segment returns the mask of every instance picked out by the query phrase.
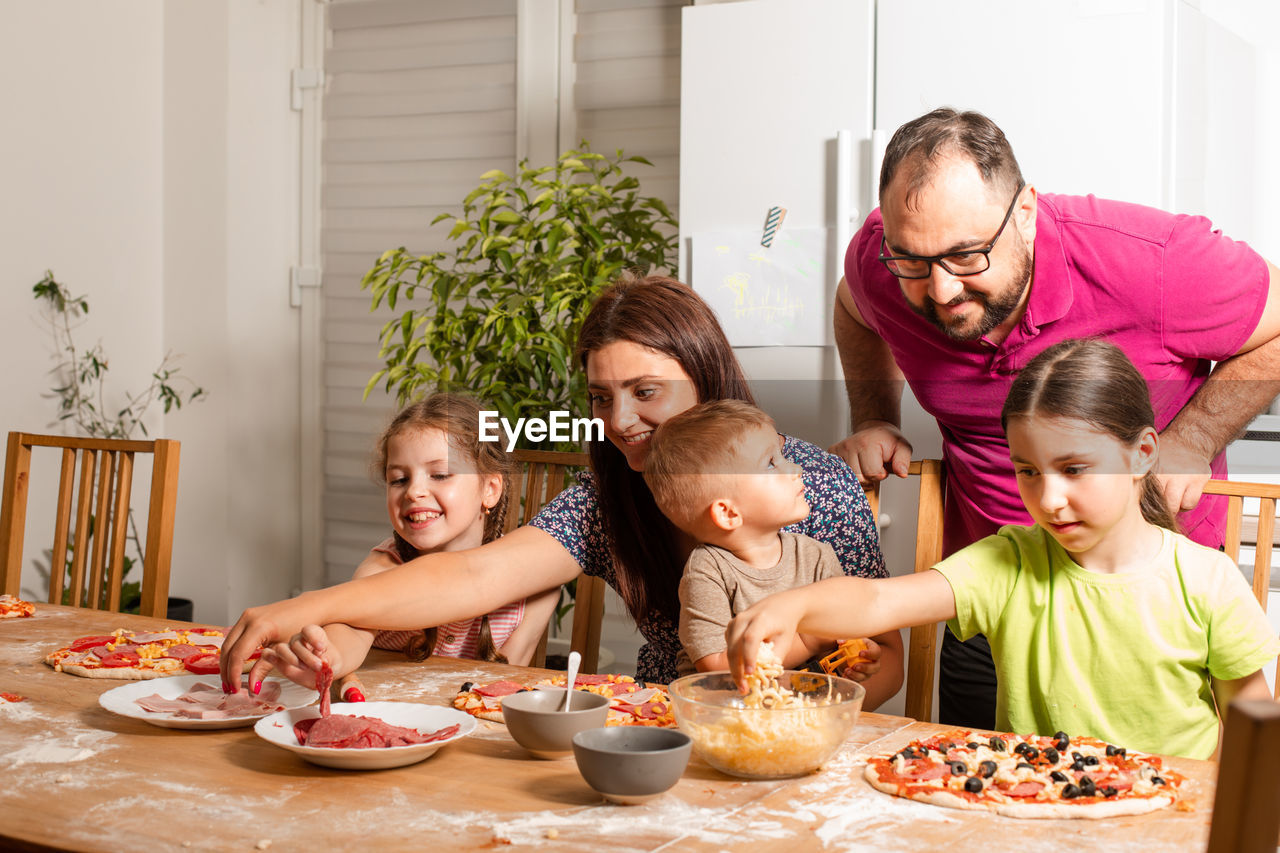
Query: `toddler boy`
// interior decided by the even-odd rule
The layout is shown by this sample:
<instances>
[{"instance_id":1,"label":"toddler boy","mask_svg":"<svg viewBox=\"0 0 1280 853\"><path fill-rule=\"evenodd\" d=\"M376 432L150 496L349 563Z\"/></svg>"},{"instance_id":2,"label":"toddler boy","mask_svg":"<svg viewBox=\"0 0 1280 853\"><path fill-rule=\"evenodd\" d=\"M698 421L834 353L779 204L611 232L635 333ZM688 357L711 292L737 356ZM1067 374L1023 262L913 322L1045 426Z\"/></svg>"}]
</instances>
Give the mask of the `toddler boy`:
<instances>
[{"instance_id":1,"label":"toddler boy","mask_svg":"<svg viewBox=\"0 0 1280 853\"><path fill-rule=\"evenodd\" d=\"M697 405L668 419L656 429L643 473L659 509L682 531L699 543L688 558L679 587L680 613L679 634L683 649L677 661L679 673L728 669L725 628L732 617L773 593L844 574L830 544L780 529L804 519L809 514L800 467L782 456L783 439L770 416L752 405L736 400L721 400ZM794 668L834 647L831 641L797 634L786 648L777 644L785 666Z\"/></svg>"}]
</instances>

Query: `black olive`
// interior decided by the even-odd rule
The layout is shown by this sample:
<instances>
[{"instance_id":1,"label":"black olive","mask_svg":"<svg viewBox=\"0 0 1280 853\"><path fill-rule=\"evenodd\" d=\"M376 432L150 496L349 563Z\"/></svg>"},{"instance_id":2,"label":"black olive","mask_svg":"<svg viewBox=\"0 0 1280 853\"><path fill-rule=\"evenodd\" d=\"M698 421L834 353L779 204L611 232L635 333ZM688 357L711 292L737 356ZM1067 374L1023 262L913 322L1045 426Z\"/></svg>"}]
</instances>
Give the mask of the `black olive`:
<instances>
[{"instance_id":1,"label":"black olive","mask_svg":"<svg viewBox=\"0 0 1280 853\"><path fill-rule=\"evenodd\" d=\"M460 688L459 692L466 692L471 691L474 685L473 682L467 681L462 684Z\"/></svg>"},{"instance_id":2,"label":"black olive","mask_svg":"<svg viewBox=\"0 0 1280 853\"><path fill-rule=\"evenodd\" d=\"M1120 756L1124 756L1126 752L1125 748L1118 747L1108 744L1105 752L1108 757Z\"/></svg>"},{"instance_id":3,"label":"black olive","mask_svg":"<svg viewBox=\"0 0 1280 853\"><path fill-rule=\"evenodd\" d=\"M1007 746L1004 740L997 736L992 736L989 741L989 747L996 752L1003 752L1007 751Z\"/></svg>"},{"instance_id":4,"label":"black olive","mask_svg":"<svg viewBox=\"0 0 1280 853\"><path fill-rule=\"evenodd\" d=\"M1099 790L1103 796L1109 798L1114 796L1118 793L1117 789L1111 786L1106 786Z\"/></svg>"},{"instance_id":5,"label":"black olive","mask_svg":"<svg viewBox=\"0 0 1280 853\"><path fill-rule=\"evenodd\" d=\"M983 778L989 778L994 775L998 768L996 761L986 760L979 763L979 771Z\"/></svg>"},{"instance_id":6,"label":"black olive","mask_svg":"<svg viewBox=\"0 0 1280 853\"><path fill-rule=\"evenodd\" d=\"M1082 760L1075 760L1072 764L1070 769L1074 771L1085 771L1085 765Z\"/></svg>"},{"instance_id":7,"label":"black olive","mask_svg":"<svg viewBox=\"0 0 1280 853\"><path fill-rule=\"evenodd\" d=\"M1024 742L1020 742L1014 747L1013 752L1018 755L1023 755L1030 749L1029 745Z\"/></svg>"},{"instance_id":8,"label":"black olive","mask_svg":"<svg viewBox=\"0 0 1280 853\"><path fill-rule=\"evenodd\" d=\"M1090 766L1095 766L1099 764L1099 759L1095 756L1088 756L1083 759L1083 764Z\"/></svg>"},{"instance_id":9,"label":"black olive","mask_svg":"<svg viewBox=\"0 0 1280 853\"><path fill-rule=\"evenodd\" d=\"M1062 797L1065 799L1071 799L1079 797L1081 794L1081 789L1074 784L1067 784L1062 791Z\"/></svg>"},{"instance_id":10,"label":"black olive","mask_svg":"<svg viewBox=\"0 0 1280 853\"><path fill-rule=\"evenodd\" d=\"M1064 732L1058 730L1053 737L1057 750L1065 752L1069 746L1069 736Z\"/></svg>"},{"instance_id":11,"label":"black olive","mask_svg":"<svg viewBox=\"0 0 1280 853\"><path fill-rule=\"evenodd\" d=\"M1054 747L1046 747L1041 754L1049 764L1057 764L1060 758L1059 752Z\"/></svg>"},{"instance_id":12,"label":"black olive","mask_svg":"<svg viewBox=\"0 0 1280 853\"><path fill-rule=\"evenodd\" d=\"M908 746L902 750L899 754L903 759L907 760L911 760L916 757L911 747Z\"/></svg>"},{"instance_id":13,"label":"black olive","mask_svg":"<svg viewBox=\"0 0 1280 853\"><path fill-rule=\"evenodd\" d=\"M1053 771L1051 774L1051 779L1057 782L1067 782L1071 780L1066 774L1059 771Z\"/></svg>"},{"instance_id":14,"label":"black olive","mask_svg":"<svg viewBox=\"0 0 1280 853\"><path fill-rule=\"evenodd\" d=\"M984 786L982 779L976 776L972 776L965 780L964 788L967 792L978 793L982 791Z\"/></svg>"},{"instance_id":15,"label":"black olive","mask_svg":"<svg viewBox=\"0 0 1280 853\"><path fill-rule=\"evenodd\" d=\"M1078 782L1081 793L1085 796L1094 796L1096 793L1096 784L1091 778L1086 775L1081 777Z\"/></svg>"},{"instance_id":16,"label":"black olive","mask_svg":"<svg viewBox=\"0 0 1280 853\"><path fill-rule=\"evenodd\" d=\"M1026 760L1033 763L1041 754L1039 750L1033 747L1028 746L1027 750L1023 753Z\"/></svg>"},{"instance_id":17,"label":"black olive","mask_svg":"<svg viewBox=\"0 0 1280 853\"><path fill-rule=\"evenodd\" d=\"M976 742L970 742L966 744L966 748L971 750L975 750L980 748L980 744Z\"/></svg>"},{"instance_id":18,"label":"black olive","mask_svg":"<svg viewBox=\"0 0 1280 853\"><path fill-rule=\"evenodd\" d=\"M916 753L917 757L924 758L929 756L930 750L928 747L921 745L916 748Z\"/></svg>"},{"instance_id":19,"label":"black olive","mask_svg":"<svg viewBox=\"0 0 1280 853\"><path fill-rule=\"evenodd\" d=\"M1023 768L1034 769L1034 766L1032 764L1025 762L1017 762L1015 769L1021 769Z\"/></svg>"},{"instance_id":20,"label":"black olive","mask_svg":"<svg viewBox=\"0 0 1280 853\"><path fill-rule=\"evenodd\" d=\"M1150 780L1153 785L1167 785L1166 780L1159 776L1153 776Z\"/></svg>"},{"instance_id":21,"label":"black olive","mask_svg":"<svg viewBox=\"0 0 1280 853\"><path fill-rule=\"evenodd\" d=\"M938 750L945 754L947 752L954 748L955 748L955 744L949 741L945 741L938 745Z\"/></svg>"},{"instance_id":22,"label":"black olive","mask_svg":"<svg viewBox=\"0 0 1280 853\"><path fill-rule=\"evenodd\" d=\"M1084 756L1079 751L1074 751L1070 754L1074 760L1078 761L1082 760Z\"/></svg>"},{"instance_id":23,"label":"black olive","mask_svg":"<svg viewBox=\"0 0 1280 853\"><path fill-rule=\"evenodd\" d=\"M948 762L951 769L952 775L966 775L968 772L968 766L962 761L955 761L951 762Z\"/></svg>"}]
</instances>

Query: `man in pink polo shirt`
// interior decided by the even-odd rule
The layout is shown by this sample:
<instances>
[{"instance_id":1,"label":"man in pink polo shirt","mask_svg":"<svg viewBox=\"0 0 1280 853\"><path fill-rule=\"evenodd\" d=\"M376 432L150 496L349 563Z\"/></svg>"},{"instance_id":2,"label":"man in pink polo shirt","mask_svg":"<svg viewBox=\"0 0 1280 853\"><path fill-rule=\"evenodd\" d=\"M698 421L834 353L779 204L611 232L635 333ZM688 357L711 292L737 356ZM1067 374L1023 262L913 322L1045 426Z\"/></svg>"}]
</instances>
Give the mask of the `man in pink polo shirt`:
<instances>
[{"instance_id":1,"label":"man in pink polo shirt","mask_svg":"<svg viewBox=\"0 0 1280 853\"><path fill-rule=\"evenodd\" d=\"M835 334L849 393L854 434L830 449L843 457L866 483L906 472L912 448L899 429L902 380L941 427L947 482L945 536L947 554L994 532L1004 524L1031 524L1019 495L1000 420L1000 408L1016 372L1046 347L1070 337L1104 337L1121 347L1148 379L1162 435L1158 476L1189 537L1217 548L1223 542L1224 499L1200 497L1207 479L1226 476L1224 448L1280 391L1280 272L1246 245L1220 235L1203 217L1177 216L1147 207L1086 197L1041 194L1025 181L1001 129L980 113L938 109L899 128L886 150L880 181L880 202L849 245L835 307ZM943 642L939 716L942 723L990 728L994 722L994 671L984 637L962 645L948 631Z\"/></svg>"}]
</instances>

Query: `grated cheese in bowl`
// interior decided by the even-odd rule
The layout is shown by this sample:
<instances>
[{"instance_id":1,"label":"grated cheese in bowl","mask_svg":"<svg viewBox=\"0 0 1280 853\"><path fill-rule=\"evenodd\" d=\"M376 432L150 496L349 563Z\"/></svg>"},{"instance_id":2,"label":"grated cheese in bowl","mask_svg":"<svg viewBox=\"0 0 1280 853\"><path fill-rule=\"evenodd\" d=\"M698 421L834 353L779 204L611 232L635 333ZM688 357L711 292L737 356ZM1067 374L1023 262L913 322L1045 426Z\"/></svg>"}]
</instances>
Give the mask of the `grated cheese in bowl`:
<instances>
[{"instance_id":1,"label":"grated cheese in bowl","mask_svg":"<svg viewBox=\"0 0 1280 853\"><path fill-rule=\"evenodd\" d=\"M748 677L748 694L741 694L727 671L700 673L679 678L670 685L676 719L680 729L691 735L695 752L713 768L730 775L753 779L770 779L803 775L815 771L834 755L856 724L865 692L859 683L835 676L783 669L764 654L754 674Z\"/></svg>"}]
</instances>

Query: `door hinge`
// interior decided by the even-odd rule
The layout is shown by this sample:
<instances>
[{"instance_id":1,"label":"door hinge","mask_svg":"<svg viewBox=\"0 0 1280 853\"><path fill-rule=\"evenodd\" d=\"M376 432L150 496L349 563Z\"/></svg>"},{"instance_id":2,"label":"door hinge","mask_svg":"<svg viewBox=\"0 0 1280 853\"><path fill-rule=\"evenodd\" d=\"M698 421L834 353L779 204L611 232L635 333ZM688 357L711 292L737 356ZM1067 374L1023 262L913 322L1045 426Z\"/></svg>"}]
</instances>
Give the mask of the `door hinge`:
<instances>
[{"instance_id":1,"label":"door hinge","mask_svg":"<svg viewBox=\"0 0 1280 853\"><path fill-rule=\"evenodd\" d=\"M323 84L324 76L323 71L318 69L298 68L291 71L291 108L296 111L301 111L303 107L303 91L309 89L318 88Z\"/></svg>"},{"instance_id":2,"label":"door hinge","mask_svg":"<svg viewBox=\"0 0 1280 853\"><path fill-rule=\"evenodd\" d=\"M302 288L319 288L321 284L321 270L316 267L295 267L290 268L290 307L301 307L302 301Z\"/></svg>"}]
</instances>

